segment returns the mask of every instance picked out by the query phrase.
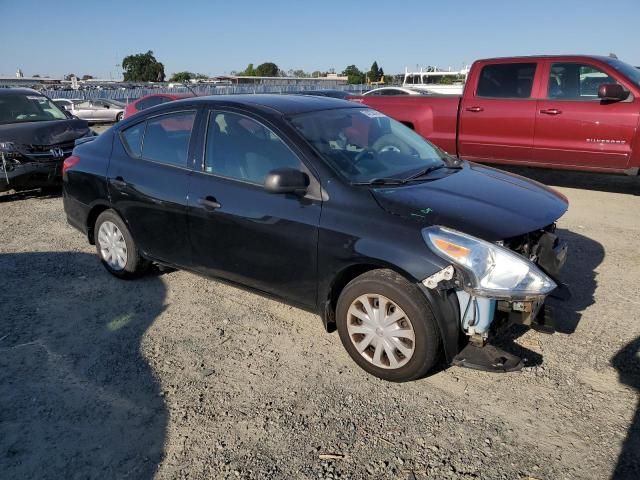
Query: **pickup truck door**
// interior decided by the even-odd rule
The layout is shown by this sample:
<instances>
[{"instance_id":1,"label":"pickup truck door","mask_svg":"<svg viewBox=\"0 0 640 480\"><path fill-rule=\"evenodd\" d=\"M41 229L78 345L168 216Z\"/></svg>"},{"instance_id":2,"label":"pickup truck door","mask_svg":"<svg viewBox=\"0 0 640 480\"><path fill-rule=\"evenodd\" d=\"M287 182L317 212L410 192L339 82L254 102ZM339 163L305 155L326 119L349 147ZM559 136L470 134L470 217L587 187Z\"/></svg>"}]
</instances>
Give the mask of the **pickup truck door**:
<instances>
[{"instance_id":1,"label":"pickup truck door","mask_svg":"<svg viewBox=\"0 0 640 480\"><path fill-rule=\"evenodd\" d=\"M592 170L625 169L629 163L633 141L638 126L640 111L639 101L630 94L627 100L615 102L602 101L598 97L598 88L600 84L615 83L623 83L616 73L587 61L571 62L559 62L547 61L544 67L545 88L537 105L533 160L541 165L568 167L585 167Z\"/></svg>"},{"instance_id":2,"label":"pickup truck door","mask_svg":"<svg viewBox=\"0 0 640 480\"><path fill-rule=\"evenodd\" d=\"M536 101L533 95L535 82L539 81L536 76L537 62L516 63L497 62L482 65L477 73L468 79L468 84L461 102L458 147L459 156L471 160L485 162L507 163L530 162L532 153L535 123Z\"/></svg>"}]
</instances>

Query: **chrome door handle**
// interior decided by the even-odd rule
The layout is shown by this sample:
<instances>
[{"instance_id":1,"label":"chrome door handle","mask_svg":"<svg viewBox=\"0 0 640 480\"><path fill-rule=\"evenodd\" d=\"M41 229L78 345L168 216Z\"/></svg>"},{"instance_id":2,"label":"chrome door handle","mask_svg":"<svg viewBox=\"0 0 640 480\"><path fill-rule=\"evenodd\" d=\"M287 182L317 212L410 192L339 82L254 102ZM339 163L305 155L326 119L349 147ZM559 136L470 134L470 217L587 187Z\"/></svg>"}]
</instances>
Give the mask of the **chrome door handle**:
<instances>
[{"instance_id":1,"label":"chrome door handle","mask_svg":"<svg viewBox=\"0 0 640 480\"><path fill-rule=\"evenodd\" d=\"M544 109L540 110L541 115L542 114L551 115L558 115L562 113L562 111L558 109L553 108L551 109Z\"/></svg>"},{"instance_id":2,"label":"chrome door handle","mask_svg":"<svg viewBox=\"0 0 640 480\"><path fill-rule=\"evenodd\" d=\"M198 199L198 204L202 205L205 209L210 210L214 210L220 208L221 208L221 204L213 197L212 196L209 196Z\"/></svg>"},{"instance_id":3,"label":"chrome door handle","mask_svg":"<svg viewBox=\"0 0 640 480\"><path fill-rule=\"evenodd\" d=\"M474 107L467 107L466 110L470 112L475 112L473 113L482 112L484 109L482 107L476 106L472 106Z\"/></svg>"},{"instance_id":4,"label":"chrome door handle","mask_svg":"<svg viewBox=\"0 0 640 480\"><path fill-rule=\"evenodd\" d=\"M110 183L115 187L119 189L124 189L127 185L127 184L122 177L115 177L117 178L110 179Z\"/></svg>"}]
</instances>

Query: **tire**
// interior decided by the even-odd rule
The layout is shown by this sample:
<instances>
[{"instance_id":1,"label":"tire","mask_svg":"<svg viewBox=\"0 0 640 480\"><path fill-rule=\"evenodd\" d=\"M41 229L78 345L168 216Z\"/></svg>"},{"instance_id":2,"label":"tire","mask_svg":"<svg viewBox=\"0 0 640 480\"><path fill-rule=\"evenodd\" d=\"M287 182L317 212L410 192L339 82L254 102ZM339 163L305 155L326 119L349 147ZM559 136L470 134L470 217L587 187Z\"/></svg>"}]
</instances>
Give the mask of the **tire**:
<instances>
[{"instance_id":1,"label":"tire","mask_svg":"<svg viewBox=\"0 0 640 480\"><path fill-rule=\"evenodd\" d=\"M116 122L120 122L123 118L123 112L121 112L116 115Z\"/></svg>"},{"instance_id":2,"label":"tire","mask_svg":"<svg viewBox=\"0 0 640 480\"><path fill-rule=\"evenodd\" d=\"M147 270L148 262L141 257L136 245L126 225L119 215L113 210L109 209L104 211L97 217L93 231L97 254L106 270L113 275L122 279L132 279L140 276ZM111 251L115 255L110 255Z\"/></svg>"},{"instance_id":3,"label":"tire","mask_svg":"<svg viewBox=\"0 0 640 480\"><path fill-rule=\"evenodd\" d=\"M411 381L425 376L438 362L441 350L441 336L428 301L420 289L392 270L372 270L352 280L343 290L337 302L336 317L337 327L342 344L355 362L368 373L385 380L396 382ZM391 322L396 316L400 319L388 327L371 330L371 319L365 322L360 317L367 311L364 302L368 301L374 312L379 311L382 304L386 303L384 318ZM356 346L357 342L362 347L368 340L370 344L361 354ZM404 355L400 349L407 353L411 349L410 355ZM378 355L380 348L382 353Z\"/></svg>"}]
</instances>

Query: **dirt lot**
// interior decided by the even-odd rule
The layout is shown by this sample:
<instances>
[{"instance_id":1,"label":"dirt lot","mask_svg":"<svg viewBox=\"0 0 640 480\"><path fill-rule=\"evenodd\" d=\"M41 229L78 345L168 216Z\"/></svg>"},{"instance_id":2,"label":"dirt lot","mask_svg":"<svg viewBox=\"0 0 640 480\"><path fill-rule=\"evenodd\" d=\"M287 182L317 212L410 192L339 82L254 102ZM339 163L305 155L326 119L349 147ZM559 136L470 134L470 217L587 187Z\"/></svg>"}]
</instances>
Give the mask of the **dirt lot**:
<instances>
[{"instance_id":1,"label":"dirt lot","mask_svg":"<svg viewBox=\"0 0 640 480\"><path fill-rule=\"evenodd\" d=\"M447 369L410 384L388 384L365 374L349 359L336 334L325 334L317 316L186 272L157 273L135 282L118 281L107 274L82 236L66 224L60 198L25 194L0 196L0 470L2 478L273 478L292 479L341 478L473 478L510 479L637 478L640 473L640 354L640 215L640 185L627 179L543 173L551 184L560 179L572 206L559 225L572 247L564 275L575 296L557 310L562 333L514 335L530 366L518 373L499 375L456 368Z\"/></svg>"}]
</instances>

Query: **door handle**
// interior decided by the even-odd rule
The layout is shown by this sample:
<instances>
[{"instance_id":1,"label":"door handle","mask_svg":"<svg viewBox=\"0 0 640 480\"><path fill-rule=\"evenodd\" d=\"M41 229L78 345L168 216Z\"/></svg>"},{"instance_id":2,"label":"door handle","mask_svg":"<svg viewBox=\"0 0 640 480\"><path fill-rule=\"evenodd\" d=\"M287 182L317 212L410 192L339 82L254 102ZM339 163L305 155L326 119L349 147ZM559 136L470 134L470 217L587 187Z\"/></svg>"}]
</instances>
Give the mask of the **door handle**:
<instances>
[{"instance_id":1,"label":"door handle","mask_svg":"<svg viewBox=\"0 0 640 480\"><path fill-rule=\"evenodd\" d=\"M475 112L473 113L482 112L484 109L482 107L476 106L472 106L474 107L467 107L466 110L470 112Z\"/></svg>"},{"instance_id":2,"label":"door handle","mask_svg":"<svg viewBox=\"0 0 640 480\"><path fill-rule=\"evenodd\" d=\"M562 111L558 109L553 108L551 109L544 109L540 110L541 115L542 114L551 115L558 115L562 113Z\"/></svg>"},{"instance_id":3,"label":"door handle","mask_svg":"<svg viewBox=\"0 0 640 480\"><path fill-rule=\"evenodd\" d=\"M121 176L112 179L110 179L110 183L115 187L119 189L121 189L125 188L127 184Z\"/></svg>"},{"instance_id":4,"label":"door handle","mask_svg":"<svg viewBox=\"0 0 640 480\"><path fill-rule=\"evenodd\" d=\"M213 210L217 209L221 207L221 205L215 198L211 196L209 196L198 199L198 204L202 205L205 209L209 210Z\"/></svg>"}]
</instances>

